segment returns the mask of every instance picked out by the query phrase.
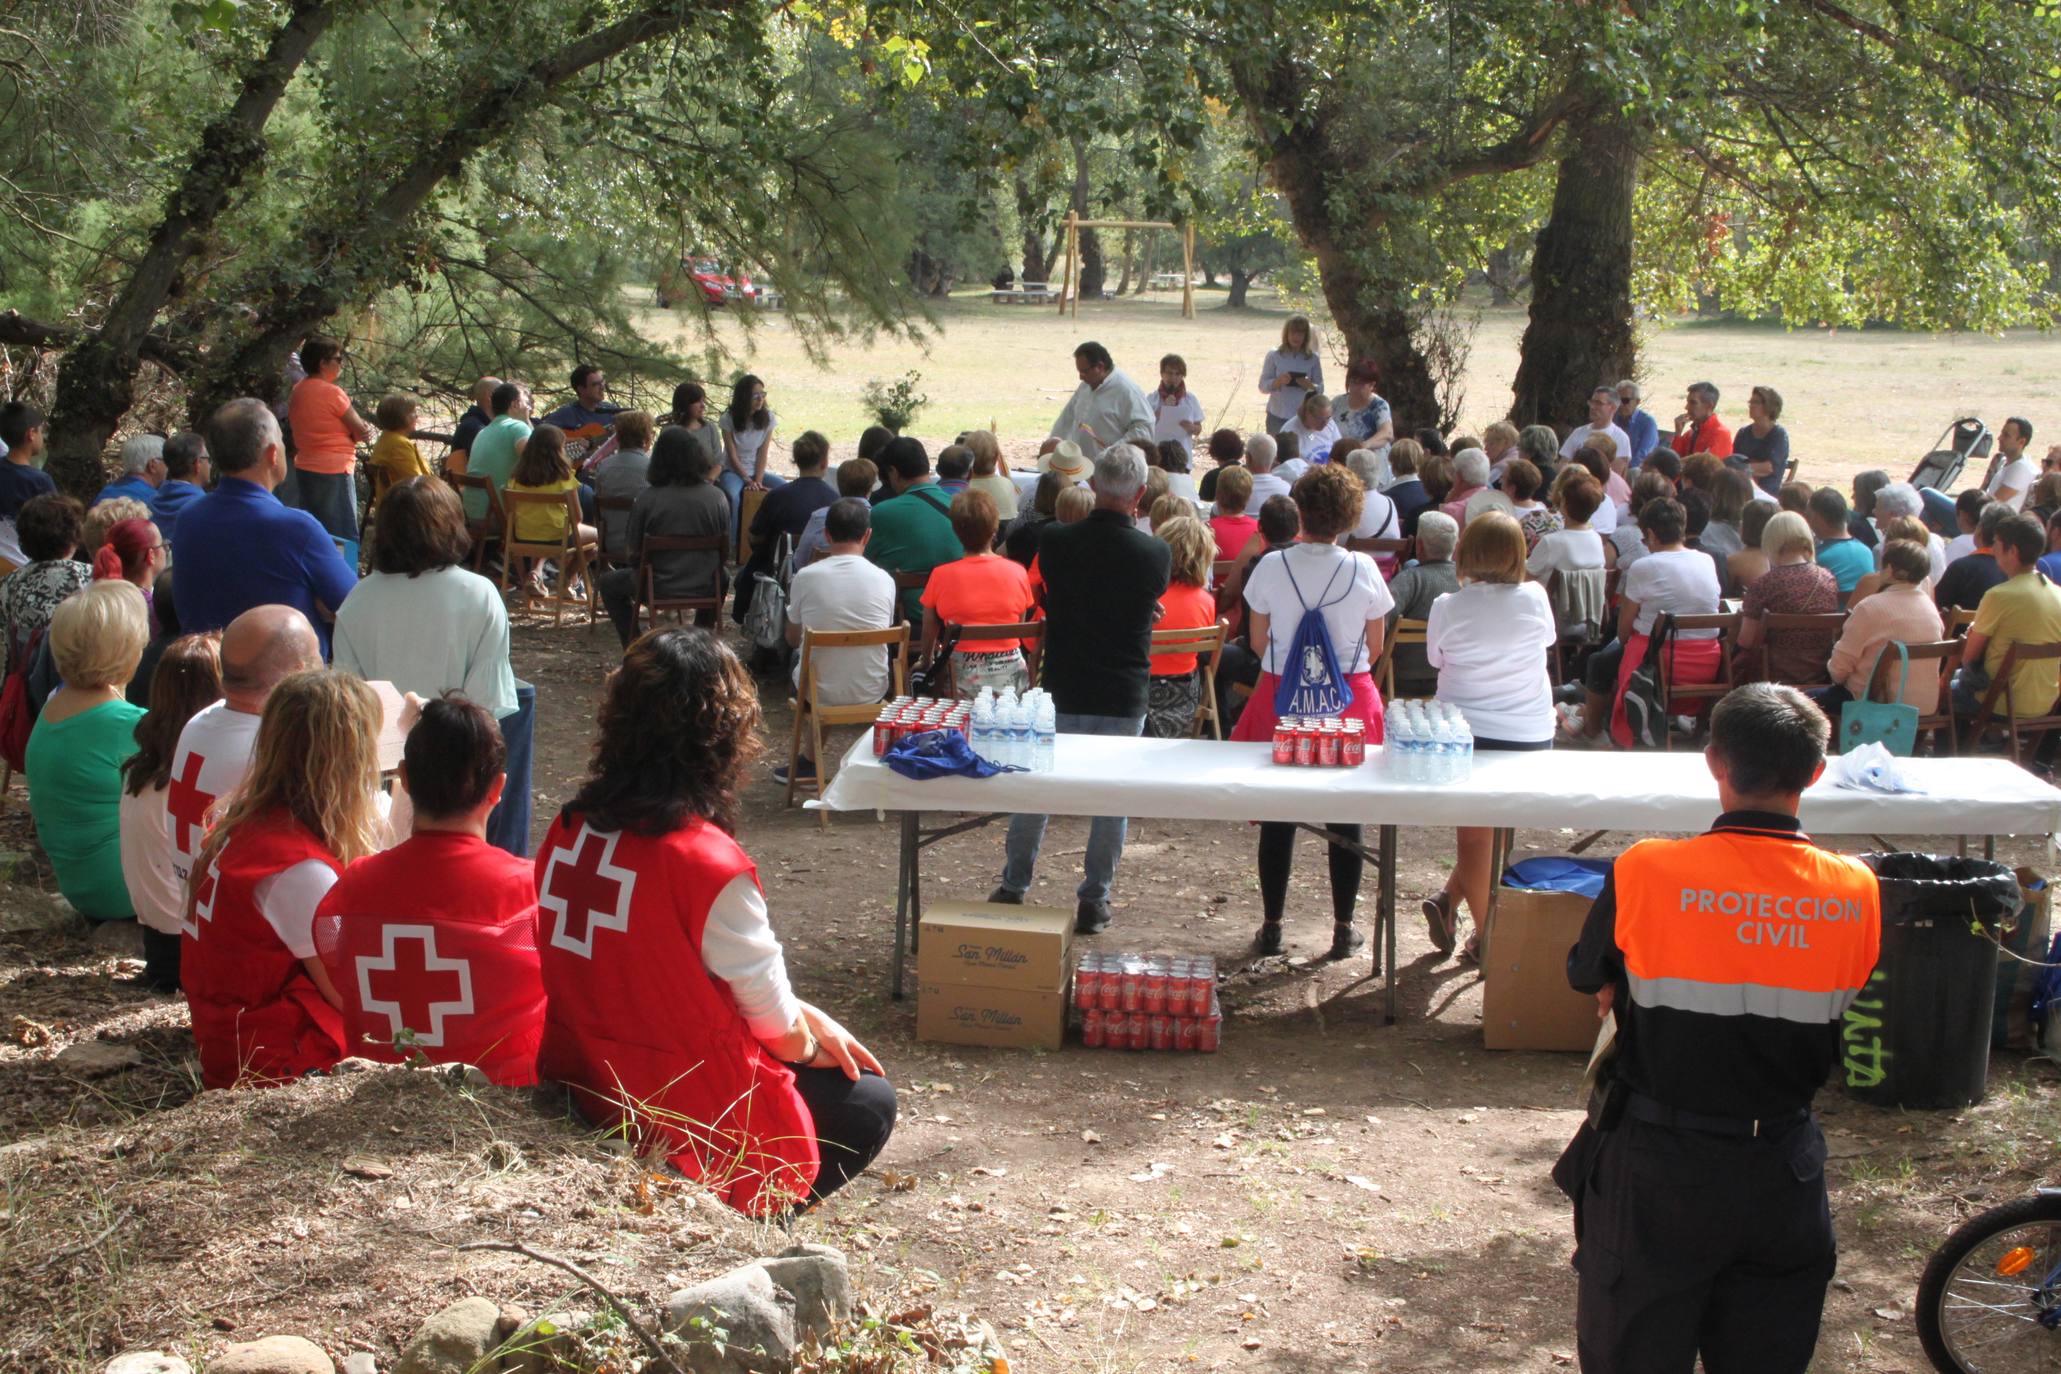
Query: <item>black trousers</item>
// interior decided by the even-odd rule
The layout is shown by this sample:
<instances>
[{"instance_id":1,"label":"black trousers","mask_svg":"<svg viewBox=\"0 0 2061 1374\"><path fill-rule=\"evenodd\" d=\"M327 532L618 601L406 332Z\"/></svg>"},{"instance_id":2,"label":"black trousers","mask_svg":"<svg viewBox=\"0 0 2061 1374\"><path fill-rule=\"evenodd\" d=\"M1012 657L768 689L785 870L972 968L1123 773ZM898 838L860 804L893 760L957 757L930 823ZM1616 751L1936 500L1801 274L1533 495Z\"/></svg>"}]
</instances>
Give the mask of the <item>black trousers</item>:
<instances>
[{"instance_id":1,"label":"black trousers","mask_svg":"<svg viewBox=\"0 0 2061 1374\"><path fill-rule=\"evenodd\" d=\"M145 958L143 981L153 991L165 993L180 992L181 937L177 934L164 934L144 925L142 929Z\"/></svg>"},{"instance_id":2,"label":"black trousers","mask_svg":"<svg viewBox=\"0 0 2061 1374\"><path fill-rule=\"evenodd\" d=\"M1706 1374L1802 1374L1811 1362L1836 1249L1823 1173L1826 1143L1813 1117L1775 1136L1749 1140L1660 1127L1627 1117L1613 1131L1579 1134L1554 1174L1576 1197L1579 1367L1587 1374L1689 1374L1700 1353Z\"/></svg>"},{"instance_id":3,"label":"black trousers","mask_svg":"<svg viewBox=\"0 0 2061 1374\"><path fill-rule=\"evenodd\" d=\"M842 1069L836 1068L795 1068L796 1088L810 1110L821 1155L821 1169L810 1194L812 1203L829 1195L863 1172L881 1152L891 1135L898 1114L895 1090L886 1078L864 1070L857 1081L847 1078Z\"/></svg>"},{"instance_id":4,"label":"black trousers","mask_svg":"<svg viewBox=\"0 0 2061 1374\"><path fill-rule=\"evenodd\" d=\"M1260 822L1257 863L1264 919L1270 922L1282 920L1298 827L1290 823ZM1327 854L1335 923L1352 923L1364 866L1360 854L1327 842L1324 846ZM1356 824L1331 823L1325 829L1356 844L1362 840L1361 827Z\"/></svg>"}]
</instances>

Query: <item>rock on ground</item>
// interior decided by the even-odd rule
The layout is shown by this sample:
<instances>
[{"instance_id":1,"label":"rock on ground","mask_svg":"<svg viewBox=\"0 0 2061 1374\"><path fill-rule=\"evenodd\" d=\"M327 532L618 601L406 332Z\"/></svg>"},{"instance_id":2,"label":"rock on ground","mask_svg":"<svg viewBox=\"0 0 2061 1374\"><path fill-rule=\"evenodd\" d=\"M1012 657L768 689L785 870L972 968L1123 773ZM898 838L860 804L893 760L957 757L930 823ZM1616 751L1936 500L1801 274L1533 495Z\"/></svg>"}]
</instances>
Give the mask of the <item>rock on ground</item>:
<instances>
[{"instance_id":1,"label":"rock on ground","mask_svg":"<svg viewBox=\"0 0 2061 1374\"><path fill-rule=\"evenodd\" d=\"M159 1351L126 1352L114 1358L106 1367L104 1374L192 1374L191 1365L184 1359Z\"/></svg>"},{"instance_id":2,"label":"rock on ground","mask_svg":"<svg viewBox=\"0 0 2061 1374\"><path fill-rule=\"evenodd\" d=\"M687 1341L690 1367L700 1374L734 1374L791 1368L796 1351L804 1340L828 1338L833 1323L851 1314L851 1285L843 1253L828 1246L802 1245L669 1295L665 1310L665 1330Z\"/></svg>"},{"instance_id":3,"label":"rock on ground","mask_svg":"<svg viewBox=\"0 0 2061 1374\"><path fill-rule=\"evenodd\" d=\"M467 1374L528 1320L519 1309L505 1308L488 1298L473 1295L451 1305L429 1318L415 1333L393 1367L392 1374Z\"/></svg>"},{"instance_id":4,"label":"rock on ground","mask_svg":"<svg viewBox=\"0 0 2061 1374\"><path fill-rule=\"evenodd\" d=\"M251 1342L232 1344L207 1364L208 1374L335 1374L335 1367L326 1353L312 1342L298 1336L272 1336Z\"/></svg>"}]
</instances>

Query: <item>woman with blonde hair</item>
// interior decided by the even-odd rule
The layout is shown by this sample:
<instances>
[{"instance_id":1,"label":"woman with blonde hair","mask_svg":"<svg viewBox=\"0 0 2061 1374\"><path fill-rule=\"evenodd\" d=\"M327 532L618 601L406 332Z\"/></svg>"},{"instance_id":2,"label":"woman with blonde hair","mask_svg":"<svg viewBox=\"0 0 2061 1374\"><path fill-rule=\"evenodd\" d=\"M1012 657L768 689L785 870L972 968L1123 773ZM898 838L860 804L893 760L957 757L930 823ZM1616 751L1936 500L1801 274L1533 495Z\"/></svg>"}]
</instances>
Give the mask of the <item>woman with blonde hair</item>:
<instances>
[{"instance_id":1,"label":"woman with blonde hair","mask_svg":"<svg viewBox=\"0 0 2061 1374\"><path fill-rule=\"evenodd\" d=\"M1312 326L1306 316L1296 313L1284 322L1279 346L1269 351L1263 362L1258 388L1267 398L1265 429L1269 435L1278 433L1286 423L1296 417L1306 397L1323 393L1323 368Z\"/></svg>"},{"instance_id":2,"label":"woman with blonde hair","mask_svg":"<svg viewBox=\"0 0 2061 1374\"><path fill-rule=\"evenodd\" d=\"M995 502L1000 520L1005 524L1015 520L1019 512L1020 494L1008 471L996 435L991 431L975 429L961 436L960 443L972 453L972 467L967 489L984 491Z\"/></svg>"},{"instance_id":3,"label":"woman with blonde hair","mask_svg":"<svg viewBox=\"0 0 2061 1374\"><path fill-rule=\"evenodd\" d=\"M1550 750L1556 723L1546 657L1556 638L1556 621L1543 585L1527 579L1527 547L1524 531L1516 518L1491 510L1467 522L1455 556L1461 588L1433 602L1426 628L1426 659L1439 672L1437 698L1458 708L1467 719L1477 753ZM1474 959L1491 892L1492 828L1458 828L1458 856L1442 891L1423 903L1431 940L1442 953L1451 953L1456 941L1459 903L1464 900L1477 928L1462 957Z\"/></svg>"},{"instance_id":4,"label":"woman with blonde hair","mask_svg":"<svg viewBox=\"0 0 2061 1374\"><path fill-rule=\"evenodd\" d=\"M60 892L80 914L94 921L130 920L136 913L121 875L119 817L121 764L136 750L135 727L145 711L125 700L125 691L141 657L150 631L142 593L126 580L114 579L89 585L58 605L51 619L47 643L64 683L46 700L28 741L25 756L30 808L38 839L51 862Z\"/></svg>"},{"instance_id":5,"label":"woman with blonde hair","mask_svg":"<svg viewBox=\"0 0 2061 1374\"><path fill-rule=\"evenodd\" d=\"M1162 614L1154 630L1201 629L1215 625L1217 616L1215 596L1208 585L1216 551L1215 535L1193 513L1192 505L1188 512L1159 523L1155 532L1172 554L1168 587L1158 600ZM1201 694L1201 671L1213 671L1214 665L1203 666L1195 653L1152 658L1145 735L1157 738L1185 738L1190 735Z\"/></svg>"},{"instance_id":6,"label":"woman with blonde hair","mask_svg":"<svg viewBox=\"0 0 2061 1374\"><path fill-rule=\"evenodd\" d=\"M316 910L347 865L382 848L390 839L382 812L377 745L382 713L378 699L363 679L327 668L290 675L274 689L265 702L249 772L234 791L217 803L218 814L194 864L180 971L206 1087L275 1085L332 1066L345 1052L340 997L317 955L312 924Z\"/></svg>"}]
</instances>

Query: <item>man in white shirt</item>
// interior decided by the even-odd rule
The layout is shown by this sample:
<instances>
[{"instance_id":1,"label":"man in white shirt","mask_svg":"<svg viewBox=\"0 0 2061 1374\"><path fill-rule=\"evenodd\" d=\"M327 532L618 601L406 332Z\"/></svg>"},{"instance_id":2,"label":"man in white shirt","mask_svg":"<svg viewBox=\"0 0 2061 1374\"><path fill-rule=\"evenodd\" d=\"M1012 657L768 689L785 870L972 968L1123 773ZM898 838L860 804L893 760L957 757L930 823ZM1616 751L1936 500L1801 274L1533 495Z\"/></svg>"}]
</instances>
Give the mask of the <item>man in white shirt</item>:
<instances>
[{"instance_id":1,"label":"man in white shirt","mask_svg":"<svg viewBox=\"0 0 2061 1374\"><path fill-rule=\"evenodd\" d=\"M1063 440L1073 440L1086 451L1097 451L1113 443L1137 440L1152 444L1156 418L1140 386L1115 368L1112 356L1102 344L1091 341L1078 345L1073 356L1080 385L1054 423L1040 455L1051 452Z\"/></svg>"},{"instance_id":2,"label":"man in white shirt","mask_svg":"<svg viewBox=\"0 0 2061 1374\"><path fill-rule=\"evenodd\" d=\"M1627 459L1631 452L1631 442L1625 431L1614 422L1619 402L1617 391L1609 386L1598 386L1592 390L1588 399L1589 422L1573 430L1562 444L1558 454L1563 460L1571 458L1594 432L1608 434L1617 444L1616 454Z\"/></svg>"},{"instance_id":3,"label":"man in white shirt","mask_svg":"<svg viewBox=\"0 0 2061 1374\"><path fill-rule=\"evenodd\" d=\"M1252 480L1252 492L1245 509L1256 514L1267 499L1275 495L1286 496L1291 494L1290 483L1274 471L1278 448L1276 439L1264 433L1253 433L1246 441L1246 466L1250 469Z\"/></svg>"},{"instance_id":4,"label":"man in white shirt","mask_svg":"<svg viewBox=\"0 0 2061 1374\"><path fill-rule=\"evenodd\" d=\"M864 550L870 538L870 506L865 500L845 497L828 506L824 526L825 547L821 556L795 573L789 592L786 638L790 646L800 647L805 629L822 632L886 629L892 622L896 590L892 575L865 559ZM811 665L820 701L826 705L853 705L882 700L891 684L887 652L878 647L811 651ZM801 735L798 776L806 781L817 774L812 742L806 731ZM789 782L785 765L774 770L774 781L783 787ZM797 656L793 678L800 689L800 662Z\"/></svg>"},{"instance_id":5,"label":"man in white shirt","mask_svg":"<svg viewBox=\"0 0 2061 1374\"><path fill-rule=\"evenodd\" d=\"M2032 436L2032 426L2027 419L2013 417L2006 420L1997 437L1998 455L1992 460L1990 473L1982 491L1990 501L2004 503L2015 513L2021 511L2032 486L2039 474L2037 464L2024 454Z\"/></svg>"},{"instance_id":6,"label":"man in white shirt","mask_svg":"<svg viewBox=\"0 0 2061 1374\"><path fill-rule=\"evenodd\" d=\"M220 653L224 698L195 714L182 730L174 757L163 819L170 837L172 876L185 887L206 832L209 810L240 783L249 769L264 706L275 686L294 673L323 667L320 644L312 626L300 611L283 605L261 605L239 614L223 631Z\"/></svg>"}]
</instances>

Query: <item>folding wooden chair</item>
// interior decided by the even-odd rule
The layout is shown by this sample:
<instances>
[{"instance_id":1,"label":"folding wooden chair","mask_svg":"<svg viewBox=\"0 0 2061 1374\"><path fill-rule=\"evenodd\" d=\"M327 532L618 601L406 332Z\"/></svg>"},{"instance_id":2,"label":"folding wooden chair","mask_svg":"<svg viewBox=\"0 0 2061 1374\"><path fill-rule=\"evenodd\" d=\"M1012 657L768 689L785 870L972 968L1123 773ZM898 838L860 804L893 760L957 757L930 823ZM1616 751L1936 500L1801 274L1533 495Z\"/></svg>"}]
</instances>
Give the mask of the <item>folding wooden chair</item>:
<instances>
[{"instance_id":1,"label":"folding wooden chair","mask_svg":"<svg viewBox=\"0 0 2061 1374\"><path fill-rule=\"evenodd\" d=\"M1955 746L1951 697L1951 679L1954 668L1958 666L1965 646L1959 640L1948 639L1939 641L1903 644L1912 677L1928 670L1928 662L1937 665L1930 669L1940 678L1935 712L1920 717L1915 744L1930 735L1934 755L1953 754ZM1870 690L1871 699L1879 701L1895 700L1890 695L1897 685L1900 663L1896 656L1884 654L1878 666Z\"/></svg>"},{"instance_id":2,"label":"folding wooden chair","mask_svg":"<svg viewBox=\"0 0 2061 1374\"><path fill-rule=\"evenodd\" d=\"M500 587L504 595L510 590L510 579L515 577L519 608L527 612L534 601L532 568L524 565L554 561L558 568L558 586L551 596L554 628L561 624L563 611L568 602L584 602L592 624L596 598L587 566L587 551L580 542L581 513L576 489L557 493L505 492L502 500L505 516ZM564 527L557 543L520 541L515 528L523 510L554 511L563 515ZM578 597L573 596L576 579L582 588Z\"/></svg>"},{"instance_id":3,"label":"folding wooden chair","mask_svg":"<svg viewBox=\"0 0 2061 1374\"><path fill-rule=\"evenodd\" d=\"M631 611L631 635L637 635L640 610L649 608L655 626L661 613L681 615L709 610L714 614L712 629L719 634L722 628L725 586L720 567L713 592L707 596L679 598L658 598L655 592L655 574L662 555L693 552L715 553L719 562L730 544L727 535L665 536L646 534L640 545Z\"/></svg>"},{"instance_id":4,"label":"folding wooden chair","mask_svg":"<svg viewBox=\"0 0 2061 1374\"><path fill-rule=\"evenodd\" d=\"M1220 618L1213 626L1158 630L1151 631L1150 657L1155 658L1196 654L1201 686L1196 712L1191 722L1190 737L1200 737L1206 723L1214 739L1223 740L1220 712L1214 684L1216 659L1222 651L1228 623Z\"/></svg>"},{"instance_id":5,"label":"folding wooden chair","mask_svg":"<svg viewBox=\"0 0 2061 1374\"><path fill-rule=\"evenodd\" d=\"M1674 683L1671 674L1673 654L1665 647L1660 656L1659 684L1663 713L1670 723L1677 714L1702 714L1704 708L1727 695L1734 688L1733 659L1742 617L1739 613L1676 616L1673 621L1678 645L1680 631L1714 629L1718 631L1719 659L1717 680L1710 683ZM1663 730L1663 750L1671 750L1673 731L1669 728ZM1683 704L1693 705L1693 712L1680 709Z\"/></svg>"},{"instance_id":6,"label":"folding wooden chair","mask_svg":"<svg viewBox=\"0 0 2061 1374\"><path fill-rule=\"evenodd\" d=\"M1843 610L1829 613L1790 613L1766 612L1762 618L1762 639L1757 649L1760 681L1777 681L1772 673L1770 652L1773 641L1778 634L1827 634L1835 643L1846 622L1849 613ZM1821 690L1832 685L1828 677L1822 676L1809 682L1788 684L1807 692ZM1829 662L1829 649L1826 658Z\"/></svg>"},{"instance_id":7,"label":"folding wooden chair","mask_svg":"<svg viewBox=\"0 0 2061 1374\"><path fill-rule=\"evenodd\" d=\"M738 538L735 554L736 565L741 567L748 563L754 546L750 531L758 510L768 493L764 490L746 489L740 493L739 504Z\"/></svg>"},{"instance_id":8,"label":"folding wooden chair","mask_svg":"<svg viewBox=\"0 0 2061 1374\"><path fill-rule=\"evenodd\" d=\"M1399 564L1408 562L1414 555L1414 538L1353 538L1349 537L1345 542L1345 546L1349 551L1367 554L1374 557L1391 557Z\"/></svg>"},{"instance_id":9,"label":"folding wooden chair","mask_svg":"<svg viewBox=\"0 0 2061 1374\"><path fill-rule=\"evenodd\" d=\"M1982 739L1995 718L1998 699L2001 694L2004 725L2011 760L2022 765L2020 739L2028 733L2042 735L2061 726L2061 713L2054 698L2044 702L2036 713L2020 714L2020 704L2013 698L2012 681L2015 668L2026 663L2045 661L2061 661L2061 642L2027 643L2012 643L1982 699L1969 734L1974 749L1979 752Z\"/></svg>"},{"instance_id":10,"label":"folding wooden chair","mask_svg":"<svg viewBox=\"0 0 2061 1374\"><path fill-rule=\"evenodd\" d=\"M485 515L475 519L467 509L466 526L473 542L470 564L474 572L483 570L486 552L489 546L502 541L506 527L506 519L499 491L487 477L469 473L450 474L447 479L459 493L462 501L467 491L484 492Z\"/></svg>"},{"instance_id":11,"label":"folding wooden chair","mask_svg":"<svg viewBox=\"0 0 2061 1374\"><path fill-rule=\"evenodd\" d=\"M1953 608L1943 612L1944 631L1948 637L1957 639L1964 638L1967 630L1971 627L1976 617L1976 610L1958 608Z\"/></svg>"},{"instance_id":12,"label":"folding wooden chair","mask_svg":"<svg viewBox=\"0 0 2061 1374\"><path fill-rule=\"evenodd\" d=\"M872 647L886 647L889 659L890 677L889 698L905 691L909 628L905 623L878 630L852 631L803 631L793 727L791 733L785 805L794 806L803 728L808 730L816 762L815 790L819 799L823 793L831 760L825 746L825 730L841 726L862 725L871 727L880 712L882 701L852 705L832 705L821 702L813 654L827 650L854 651ZM827 812L819 812L819 824L827 829Z\"/></svg>"},{"instance_id":13,"label":"folding wooden chair","mask_svg":"<svg viewBox=\"0 0 2061 1374\"><path fill-rule=\"evenodd\" d=\"M926 587L931 573L929 569L917 571L899 571L892 573L896 589L895 612L898 619L905 619L902 613L903 593L910 591L920 591Z\"/></svg>"},{"instance_id":14,"label":"folding wooden chair","mask_svg":"<svg viewBox=\"0 0 2061 1374\"><path fill-rule=\"evenodd\" d=\"M610 549L607 540L609 514L618 514L624 517L622 528L627 536L627 518L634 506L634 498L619 496L599 496L597 500L597 548L593 561L597 569L624 565L626 554L623 549Z\"/></svg>"},{"instance_id":15,"label":"folding wooden chair","mask_svg":"<svg viewBox=\"0 0 2061 1374\"><path fill-rule=\"evenodd\" d=\"M1236 566L1236 559L1213 560L1211 566L1211 590L1220 592L1225 589Z\"/></svg>"},{"instance_id":16,"label":"folding wooden chair","mask_svg":"<svg viewBox=\"0 0 2061 1374\"><path fill-rule=\"evenodd\" d=\"M1389 622L1380 659L1375 666L1374 676L1385 703L1395 698L1394 656L1396 647L1402 644L1424 645L1427 641L1428 620L1397 617Z\"/></svg>"},{"instance_id":17,"label":"folding wooden chair","mask_svg":"<svg viewBox=\"0 0 2061 1374\"><path fill-rule=\"evenodd\" d=\"M1040 680L1041 652L1046 625L1045 621L1032 621L1023 623L957 626L947 626L940 638L941 643L955 632L957 636L954 652L963 651L978 645L1020 641L1027 667L1029 685L1036 686ZM948 695L961 696L954 669L947 675Z\"/></svg>"}]
</instances>

